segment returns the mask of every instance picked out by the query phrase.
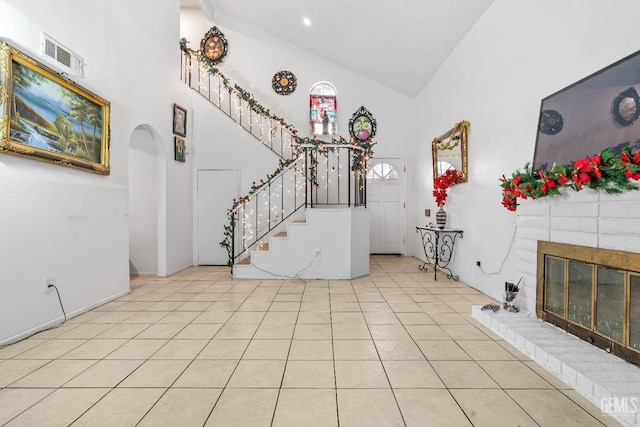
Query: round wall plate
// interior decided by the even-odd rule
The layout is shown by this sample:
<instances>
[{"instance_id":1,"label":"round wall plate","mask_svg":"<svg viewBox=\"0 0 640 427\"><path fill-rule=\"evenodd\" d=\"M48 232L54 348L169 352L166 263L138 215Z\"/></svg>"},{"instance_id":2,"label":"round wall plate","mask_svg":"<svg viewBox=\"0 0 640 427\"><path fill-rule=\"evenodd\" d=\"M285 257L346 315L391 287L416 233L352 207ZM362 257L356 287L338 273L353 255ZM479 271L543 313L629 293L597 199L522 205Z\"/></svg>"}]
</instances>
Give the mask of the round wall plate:
<instances>
[{"instance_id":1,"label":"round wall plate","mask_svg":"<svg viewBox=\"0 0 640 427\"><path fill-rule=\"evenodd\" d=\"M201 41L201 54L215 65L220 62L228 52L228 43L223 33L218 28L214 26L205 34Z\"/></svg>"},{"instance_id":2,"label":"round wall plate","mask_svg":"<svg viewBox=\"0 0 640 427\"><path fill-rule=\"evenodd\" d=\"M289 71L283 70L275 73L272 79L272 87L275 92L280 95L288 95L294 92L297 86L297 78L293 73Z\"/></svg>"}]
</instances>

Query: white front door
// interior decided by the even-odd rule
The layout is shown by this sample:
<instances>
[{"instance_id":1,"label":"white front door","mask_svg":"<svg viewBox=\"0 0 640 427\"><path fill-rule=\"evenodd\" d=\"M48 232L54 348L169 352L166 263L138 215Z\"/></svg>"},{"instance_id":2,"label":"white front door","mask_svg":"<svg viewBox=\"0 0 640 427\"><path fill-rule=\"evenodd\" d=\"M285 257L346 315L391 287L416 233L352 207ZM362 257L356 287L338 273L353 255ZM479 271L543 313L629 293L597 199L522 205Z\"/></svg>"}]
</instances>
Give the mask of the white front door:
<instances>
[{"instance_id":1,"label":"white front door","mask_svg":"<svg viewBox=\"0 0 640 427\"><path fill-rule=\"evenodd\" d=\"M405 159L389 158L378 158L371 160L367 175L367 207L370 212L370 254L405 254L405 241L406 225L405 214L406 174Z\"/></svg>"},{"instance_id":2,"label":"white front door","mask_svg":"<svg viewBox=\"0 0 640 427\"><path fill-rule=\"evenodd\" d=\"M239 190L239 170L198 170L197 175L197 265L226 265L228 261L228 255L226 249L222 248L219 243L224 239L224 226L228 224L227 210L231 207L234 198L238 198Z\"/></svg>"}]
</instances>

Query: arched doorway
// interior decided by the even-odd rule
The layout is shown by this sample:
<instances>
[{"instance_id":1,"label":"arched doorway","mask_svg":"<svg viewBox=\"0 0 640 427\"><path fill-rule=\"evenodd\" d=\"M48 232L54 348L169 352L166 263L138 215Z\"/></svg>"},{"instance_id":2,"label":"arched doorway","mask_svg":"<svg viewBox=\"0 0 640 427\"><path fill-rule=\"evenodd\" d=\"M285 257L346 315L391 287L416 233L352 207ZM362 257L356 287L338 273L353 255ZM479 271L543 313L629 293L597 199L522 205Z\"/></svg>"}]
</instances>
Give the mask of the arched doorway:
<instances>
[{"instance_id":1,"label":"arched doorway","mask_svg":"<svg viewBox=\"0 0 640 427\"><path fill-rule=\"evenodd\" d=\"M131 275L151 275L166 276L166 263L161 255L167 251L163 250L165 239L164 226L165 214L164 210L165 178L166 174L165 165L165 156L160 136L154 128L148 125L138 125L131 134L129 146L129 258Z\"/></svg>"}]
</instances>

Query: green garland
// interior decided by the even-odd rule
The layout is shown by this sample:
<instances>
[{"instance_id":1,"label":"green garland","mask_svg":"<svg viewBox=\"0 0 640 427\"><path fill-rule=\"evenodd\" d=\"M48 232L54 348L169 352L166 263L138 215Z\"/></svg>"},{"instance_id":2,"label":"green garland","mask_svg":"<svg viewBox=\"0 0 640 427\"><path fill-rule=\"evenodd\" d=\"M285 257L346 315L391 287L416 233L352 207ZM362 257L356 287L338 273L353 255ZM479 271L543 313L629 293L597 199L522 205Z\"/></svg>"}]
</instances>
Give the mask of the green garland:
<instances>
[{"instance_id":1,"label":"green garland","mask_svg":"<svg viewBox=\"0 0 640 427\"><path fill-rule=\"evenodd\" d=\"M640 179L640 150L632 154L629 147L625 147L620 155L614 155L610 148L605 149L598 155L577 160L572 164L560 165L554 164L550 171L533 171L529 164L526 164L523 171L515 171L509 179L503 175L501 179L502 194L503 198L502 205L510 211L515 211L518 205L517 199L538 198L560 194L560 188L571 188L577 192L585 188L605 191L613 194L638 189L637 185L629 181L636 181Z\"/></svg>"},{"instance_id":2,"label":"green garland","mask_svg":"<svg viewBox=\"0 0 640 427\"><path fill-rule=\"evenodd\" d=\"M304 138L296 137L295 141L298 149L294 151L294 156L300 155L304 145L311 145L315 147L317 154L312 152L310 156L310 178L311 185L318 186L317 177L317 155L323 154L327 156L329 152L334 152L336 147L327 147L327 145L360 147L360 150L353 150L351 169L353 171L362 171L366 169L367 161L373 157L373 146L378 142L372 142L371 139L361 140L354 138L350 141L347 140L341 136L337 139L333 139L329 142L320 140L316 137L310 137Z\"/></svg>"},{"instance_id":3,"label":"green garland","mask_svg":"<svg viewBox=\"0 0 640 427\"><path fill-rule=\"evenodd\" d=\"M250 109L260 115L277 123L282 127L290 132L294 135L298 132L293 125L289 124L282 118L275 115L268 109L257 102L252 94L237 84L232 85L230 81L213 63L210 59L203 55L201 51L192 49L187 46L188 41L184 38L180 38L180 49L201 63L206 65L208 72L212 75L218 75L221 79L225 87L230 93L235 92L238 96L248 104Z\"/></svg>"}]
</instances>

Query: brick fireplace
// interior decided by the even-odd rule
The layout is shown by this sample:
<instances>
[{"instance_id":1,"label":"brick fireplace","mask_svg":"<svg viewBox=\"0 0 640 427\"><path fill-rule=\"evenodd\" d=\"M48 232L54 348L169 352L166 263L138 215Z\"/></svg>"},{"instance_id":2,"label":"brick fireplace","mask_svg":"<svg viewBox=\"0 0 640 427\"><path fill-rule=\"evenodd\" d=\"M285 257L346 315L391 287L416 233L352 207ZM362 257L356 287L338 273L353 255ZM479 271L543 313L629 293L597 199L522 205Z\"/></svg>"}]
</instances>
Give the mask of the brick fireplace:
<instances>
[{"instance_id":1,"label":"brick fireplace","mask_svg":"<svg viewBox=\"0 0 640 427\"><path fill-rule=\"evenodd\" d=\"M473 316L598 406L608 399L621 398L640 399L640 368L544 321L537 316L538 298L544 298L538 292L538 242L549 242L629 253L631 257L627 260L625 268L640 272L635 256L640 253L640 190L614 195L588 190L577 192L564 189L562 195L534 200L523 200L517 210L516 226L513 249L507 260L515 265L518 276L503 278L516 283L522 275L519 295L520 313L510 313L503 310L494 313L490 310L481 311L479 306L474 307ZM615 418L625 426L640 426L640 413L614 413Z\"/></svg>"}]
</instances>

